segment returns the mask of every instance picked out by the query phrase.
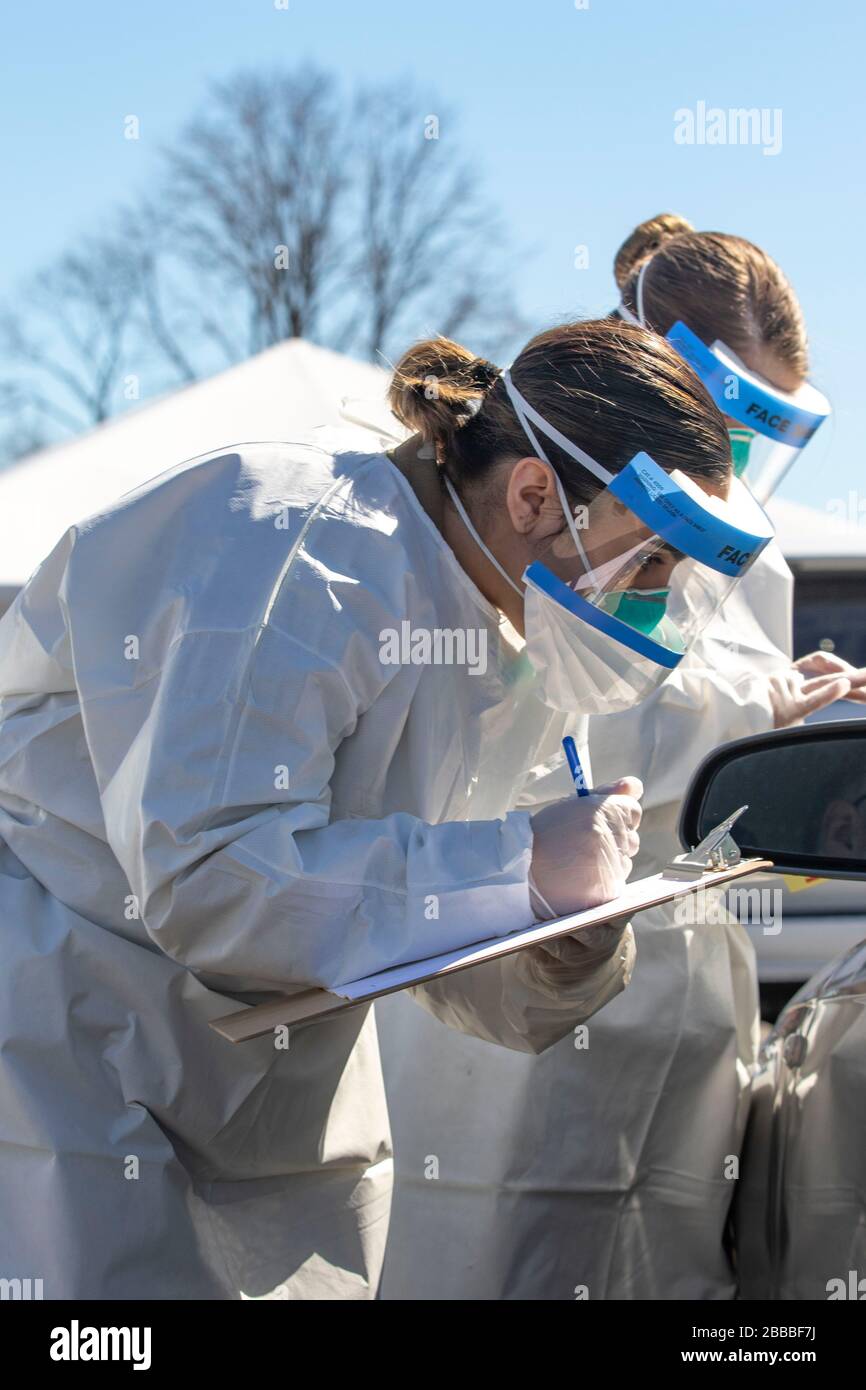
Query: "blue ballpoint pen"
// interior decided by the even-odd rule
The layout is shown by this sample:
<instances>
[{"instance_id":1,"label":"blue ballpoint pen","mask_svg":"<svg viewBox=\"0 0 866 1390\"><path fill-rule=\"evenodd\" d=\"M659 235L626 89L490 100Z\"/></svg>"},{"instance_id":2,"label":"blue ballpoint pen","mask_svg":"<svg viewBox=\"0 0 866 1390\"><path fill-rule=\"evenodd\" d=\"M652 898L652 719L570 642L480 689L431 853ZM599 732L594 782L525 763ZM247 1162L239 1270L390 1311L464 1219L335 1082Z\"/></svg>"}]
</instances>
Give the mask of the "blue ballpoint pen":
<instances>
[{"instance_id":1,"label":"blue ballpoint pen","mask_svg":"<svg viewBox=\"0 0 866 1390\"><path fill-rule=\"evenodd\" d=\"M570 735L564 738L562 742L574 784L576 792L579 797L588 795L589 791L574 740Z\"/></svg>"}]
</instances>

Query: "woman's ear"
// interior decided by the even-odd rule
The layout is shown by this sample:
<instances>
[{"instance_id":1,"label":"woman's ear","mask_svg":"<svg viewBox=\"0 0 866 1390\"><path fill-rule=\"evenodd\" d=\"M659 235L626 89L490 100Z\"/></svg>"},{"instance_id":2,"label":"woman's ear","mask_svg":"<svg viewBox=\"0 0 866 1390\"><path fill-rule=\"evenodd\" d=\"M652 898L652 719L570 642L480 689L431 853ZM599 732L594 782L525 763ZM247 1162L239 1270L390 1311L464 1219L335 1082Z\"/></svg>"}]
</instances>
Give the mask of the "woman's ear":
<instances>
[{"instance_id":1,"label":"woman's ear","mask_svg":"<svg viewBox=\"0 0 866 1390\"><path fill-rule=\"evenodd\" d=\"M562 522L562 512L551 467L535 456L527 456L518 460L509 473L506 491L506 504L513 527L521 536L537 532L538 537L545 537L559 530Z\"/></svg>"}]
</instances>

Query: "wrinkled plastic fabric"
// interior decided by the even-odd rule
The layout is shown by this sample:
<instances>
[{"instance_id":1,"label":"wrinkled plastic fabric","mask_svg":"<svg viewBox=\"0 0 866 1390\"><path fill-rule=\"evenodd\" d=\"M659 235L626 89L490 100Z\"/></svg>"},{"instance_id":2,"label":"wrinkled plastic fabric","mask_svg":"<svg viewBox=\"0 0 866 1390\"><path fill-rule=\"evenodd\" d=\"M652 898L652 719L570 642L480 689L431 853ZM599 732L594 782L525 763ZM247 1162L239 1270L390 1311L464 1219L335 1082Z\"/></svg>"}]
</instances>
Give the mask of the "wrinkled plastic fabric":
<instances>
[{"instance_id":1,"label":"wrinkled plastic fabric","mask_svg":"<svg viewBox=\"0 0 866 1390\"><path fill-rule=\"evenodd\" d=\"M537 1059L514 1056L432 1028L395 997L377 1010L396 1161L396 1190L383 1281L383 1297L390 1299L732 1299L737 1282L724 1242L757 1054L759 1019L755 958L744 929L719 907L698 924L672 905L641 913L633 920L638 956L629 989L587 1024ZM791 576L776 546L770 546L678 671L636 711L588 721L594 781L635 774L645 783L642 849L632 876L655 872L680 848L675 832L679 803L694 767L714 744L771 727L765 675L787 663L790 646Z\"/></svg>"},{"instance_id":2,"label":"wrinkled plastic fabric","mask_svg":"<svg viewBox=\"0 0 866 1390\"><path fill-rule=\"evenodd\" d=\"M866 1137L862 1121L866 1076L866 943L862 943L815 976L786 1007L763 1047L752 1101L741 1182L734 1212L734 1227L743 1299L862 1301L866 1295Z\"/></svg>"},{"instance_id":3,"label":"wrinkled plastic fabric","mask_svg":"<svg viewBox=\"0 0 866 1390\"><path fill-rule=\"evenodd\" d=\"M498 622L388 459L317 443L246 446L180 466L62 538L0 625L0 1278L41 1277L46 1299L372 1298L386 1240L392 1156L373 1014L363 1009L293 1034L287 1049L268 1036L234 1048L207 1026L243 1002L365 973L471 930L487 936L528 924L529 814L513 811L512 790L557 748L564 729L534 698L525 661L503 640ZM460 975L453 1022L511 1047L536 1051L564 1035L585 1006L614 996L628 974L628 942L589 962L570 1002L553 1009L505 964ZM486 667L383 662L381 632L405 624L484 633ZM424 1003L447 1011L447 989ZM432 892L440 916L424 912Z\"/></svg>"},{"instance_id":4,"label":"wrinkled plastic fabric","mask_svg":"<svg viewBox=\"0 0 866 1390\"><path fill-rule=\"evenodd\" d=\"M397 1181L383 1281L384 1299L510 1299L521 1300L731 1298L735 1282L720 1239L734 1187L725 1169L745 1130L749 1072L757 1047L757 999L750 949L740 928L731 922L692 930L673 927L662 909L636 917L637 959L628 990L538 1059L494 1051L470 1038L443 1033L414 1018L398 996L377 1008L397 1166ZM652 866L639 858L637 873Z\"/></svg>"}]
</instances>

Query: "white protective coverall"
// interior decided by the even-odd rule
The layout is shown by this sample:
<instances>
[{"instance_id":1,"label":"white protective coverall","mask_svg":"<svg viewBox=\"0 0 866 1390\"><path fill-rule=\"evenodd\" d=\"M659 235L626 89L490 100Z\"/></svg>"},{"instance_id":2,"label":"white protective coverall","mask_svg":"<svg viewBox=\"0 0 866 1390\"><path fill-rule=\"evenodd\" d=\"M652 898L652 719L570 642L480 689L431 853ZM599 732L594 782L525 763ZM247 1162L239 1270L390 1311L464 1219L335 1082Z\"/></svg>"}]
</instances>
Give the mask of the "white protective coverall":
<instances>
[{"instance_id":1,"label":"white protective coverall","mask_svg":"<svg viewBox=\"0 0 866 1390\"><path fill-rule=\"evenodd\" d=\"M396 1159L395 1198L381 1293L386 1299L722 1299L734 1296L734 1280L721 1240L733 1189L729 1157L740 1152L760 1031L754 954L744 929L723 911L705 925L679 924L673 905L636 916L637 962L629 989L589 1025L537 1058L508 1054L441 1029L396 995L378 1006L378 1026ZM597 784L631 773L645 781L641 849L631 877L655 873L681 848L675 836L679 805L692 771L714 745L772 727L770 706L761 676L788 664L793 580L778 547L771 545L676 674L636 710L589 720L592 775Z\"/></svg>"},{"instance_id":2,"label":"white protective coverall","mask_svg":"<svg viewBox=\"0 0 866 1390\"><path fill-rule=\"evenodd\" d=\"M267 1037L234 1047L208 1028L208 1021L266 993L339 982L464 939L500 933L531 922L527 882L532 835L528 812L510 812L518 791L558 745L563 724L533 697L531 673L400 474L365 438L368 452L333 451L334 441L244 446L176 468L64 536L0 623L0 1277L41 1277L46 1298L133 1299L368 1298L377 1290L391 1193L391 1150L373 1013L365 1008L293 1032L288 1051ZM525 957L513 957L417 992L419 1002L454 1025L520 1050L545 1048L623 988L634 947L629 931L587 950L564 991L552 999L527 980ZM487 665L382 663L382 630L472 629L486 644Z\"/></svg>"}]
</instances>

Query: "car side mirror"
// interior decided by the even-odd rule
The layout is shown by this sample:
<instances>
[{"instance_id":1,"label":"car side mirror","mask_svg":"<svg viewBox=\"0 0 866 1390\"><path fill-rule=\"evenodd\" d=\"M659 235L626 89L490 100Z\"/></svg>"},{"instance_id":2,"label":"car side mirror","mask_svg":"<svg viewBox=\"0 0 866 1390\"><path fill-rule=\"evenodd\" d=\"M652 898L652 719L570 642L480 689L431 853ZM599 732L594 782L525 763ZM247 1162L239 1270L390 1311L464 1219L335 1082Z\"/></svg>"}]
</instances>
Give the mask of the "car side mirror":
<instances>
[{"instance_id":1,"label":"car side mirror","mask_svg":"<svg viewBox=\"0 0 866 1390\"><path fill-rule=\"evenodd\" d=\"M748 806L730 831L743 856L773 860L774 871L833 878L866 879L866 723L866 719L804 725L734 741L714 750L697 769L687 792L680 817L679 836L685 849L691 849L739 806Z\"/></svg>"}]
</instances>

